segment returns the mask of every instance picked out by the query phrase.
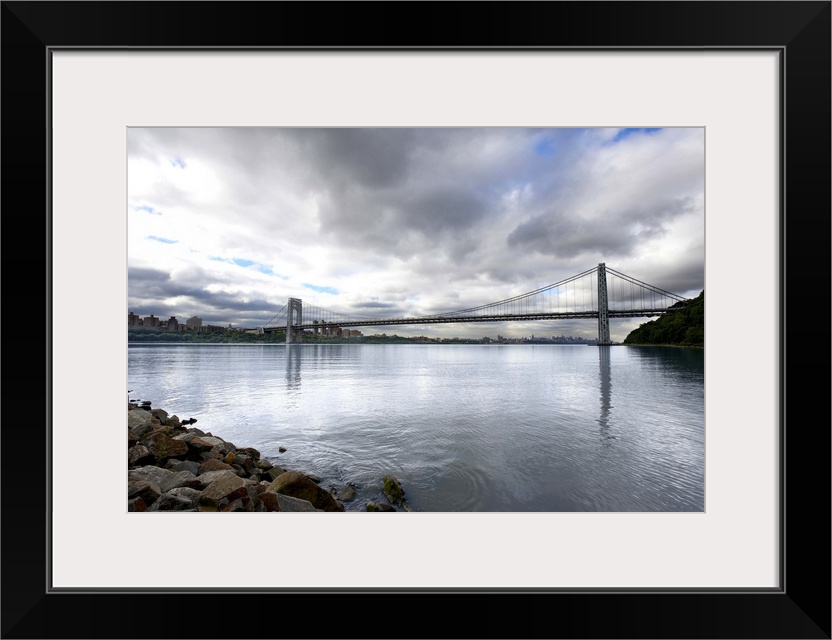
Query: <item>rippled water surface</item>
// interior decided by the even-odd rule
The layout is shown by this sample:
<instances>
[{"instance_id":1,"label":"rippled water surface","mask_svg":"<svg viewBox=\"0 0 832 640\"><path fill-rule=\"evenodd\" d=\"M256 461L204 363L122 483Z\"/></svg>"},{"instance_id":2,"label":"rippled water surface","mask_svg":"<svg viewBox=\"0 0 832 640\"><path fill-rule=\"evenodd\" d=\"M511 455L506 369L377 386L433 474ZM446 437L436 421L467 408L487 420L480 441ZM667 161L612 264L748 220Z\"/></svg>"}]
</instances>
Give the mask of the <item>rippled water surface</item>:
<instances>
[{"instance_id":1,"label":"rippled water surface","mask_svg":"<svg viewBox=\"0 0 832 640\"><path fill-rule=\"evenodd\" d=\"M408 504L416 511L450 512L697 511L704 510L704 351L693 349L526 345L141 345L129 345L128 382L134 399L148 400L180 418L197 417L197 426L239 446L253 446L274 463L318 474L324 487L353 483L359 488L356 500L345 504L347 510L363 510L368 500L382 500L381 476L392 473L403 483Z\"/></svg>"}]
</instances>

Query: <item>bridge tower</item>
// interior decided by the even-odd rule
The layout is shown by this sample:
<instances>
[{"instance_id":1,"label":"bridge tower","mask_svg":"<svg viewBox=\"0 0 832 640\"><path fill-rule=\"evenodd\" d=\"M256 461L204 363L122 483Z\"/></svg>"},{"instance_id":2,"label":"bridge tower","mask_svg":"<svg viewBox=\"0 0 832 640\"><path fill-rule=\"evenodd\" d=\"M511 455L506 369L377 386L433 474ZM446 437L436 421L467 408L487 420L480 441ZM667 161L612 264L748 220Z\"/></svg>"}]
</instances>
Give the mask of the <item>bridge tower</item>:
<instances>
[{"instance_id":1,"label":"bridge tower","mask_svg":"<svg viewBox=\"0 0 832 640\"><path fill-rule=\"evenodd\" d=\"M599 307L598 320L598 346L606 346L611 345L609 329L608 301L605 263L599 263L597 270L598 276L598 303Z\"/></svg>"},{"instance_id":2,"label":"bridge tower","mask_svg":"<svg viewBox=\"0 0 832 640\"><path fill-rule=\"evenodd\" d=\"M287 313L286 344L292 344L294 341L294 334L293 327L302 323L302 303L301 299L293 298L289 298L288 302Z\"/></svg>"}]
</instances>

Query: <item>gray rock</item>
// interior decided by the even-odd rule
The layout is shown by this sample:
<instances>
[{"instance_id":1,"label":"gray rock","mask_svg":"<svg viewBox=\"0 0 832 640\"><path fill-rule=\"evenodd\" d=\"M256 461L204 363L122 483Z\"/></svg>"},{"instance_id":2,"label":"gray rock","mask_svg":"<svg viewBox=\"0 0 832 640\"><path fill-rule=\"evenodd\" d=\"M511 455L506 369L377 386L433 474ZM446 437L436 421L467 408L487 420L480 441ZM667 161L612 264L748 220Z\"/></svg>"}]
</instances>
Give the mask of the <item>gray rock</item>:
<instances>
[{"instance_id":1,"label":"gray rock","mask_svg":"<svg viewBox=\"0 0 832 640\"><path fill-rule=\"evenodd\" d=\"M323 512L323 509L316 509L312 503L306 500L282 494L273 494L276 495L279 506L279 510L283 512Z\"/></svg>"},{"instance_id":2,"label":"gray rock","mask_svg":"<svg viewBox=\"0 0 832 640\"><path fill-rule=\"evenodd\" d=\"M287 470L282 467L278 466L274 466L265 472L264 476L269 478L273 480L287 471Z\"/></svg>"},{"instance_id":3,"label":"gray rock","mask_svg":"<svg viewBox=\"0 0 832 640\"><path fill-rule=\"evenodd\" d=\"M387 475L382 478L384 494L392 504L397 504L401 505L404 498L405 493L399 481L393 475Z\"/></svg>"},{"instance_id":4,"label":"gray rock","mask_svg":"<svg viewBox=\"0 0 832 640\"><path fill-rule=\"evenodd\" d=\"M251 457L253 461L259 461L261 457L260 452L256 449L252 447L246 447L237 449L237 453Z\"/></svg>"},{"instance_id":5,"label":"gray rock","mask_svg":"<svg viewBox=\"0 0 832 640\"><path fill-rule=\"evenodd\" d=\"M165 410L158 408L154 408L156 409L151 409L150 413L159 420L159 422L163 425L165 424L168 418L168 414Z\"/></svg>"},{"instance_id":6,"label":"gray rock","mask_svg":"<svg viewBox=\"0 0 832 640\"><path fill-rule=\"evenodd\" d=\"M239 478L233 470L214 470L216 471L211 471L198 475L197 479L206 487L220 478L229 477Z\"/></svg>"},{"instance_id":7,"label":"gray rock","mask_svg":"<svg viewBox=\"0 0 832 640\"><path fill-rule=\"evenodd\" d=\"M168 458L183 456L187 454L189 445L187 443L173 439L166 434L160 431L154 431L140 439L140 444L146 446L153 455L155 455L158 461L162 461Z\"/></svg>"},{"instance_id":8,"label":"gray rock","mask_svg":"<svg viewBox=\"0 0 832 640\"><path fill-rule=\"evenodd\" d=\"M190 431L175 435L173 439L184 442L188 443L198 436L198 435Z\"/></svg>"},{"instance_id":9,"label":"gray rock","mask_svg":"<svg viewBox=\"0 0 832 640\"><path fill-rule=\"evenodd\" d=\"M244 455L240 455L238 451L234 459L233 463L238 465L244 469L249 473L255 468L254 464L255 462L250 456Z\"/></svg>"},{"instance_id":10,"label":"gray rock","mask_svg":"<svg viewBox=\"0 0 832 640\"><path fill-rule=\"evenodd\" d=\"M283 494L306 500L312 503L314 507L328 512L345 511L344 506L337 501L329 492L319 486L304 474L297 471L288 471L275 479L266 491Z\"/></svg>"},{"instance_id":11,"label":"gray rock","mask_svg":"<svg viewBox=\"0 0 832 640\"><path fill-rule=\"evenodd\" d=\"M193 438L188 442L188 446L200 453L210 451L216 447L220 447L225 446L225 442L218 438L207 436L198 436ZM226 448L224 455L228 453L228 448Z\"/></svg>"},{"instance_id":12,"label":"gray rock","mask_svg":"<svg viewBox=\"0 0 832 640\"><path fill-rule=\"evenodd\" d=\"M147 465L128 470L128 477L130 478L149 481L161 486L167 479L174 475L174 472L154 465Z\"/></svg>"},{"instance_id":13,"label":"gray rock","mask_svg":"<svg viewBox=\"0 0 832 640\"><path fill-rule=\"evenodd\" d=\"M214 481L203 490L199 498L199 510L204 511L253 511L255 506L252 501L249 489L240 477L225 477Z\"/></svg>"},{"instance_id":14,"label":"gray rock","mask_svg":"<svg viewBox=\"0 0 832 640\"><path fill-rule=\"evenodd\" d=\"M391 505L386 503L377 503L372 501L367 503L366 511L371 512L396 512L395 508Z\"/></svg>"},{"instance_id":15,"label":"gray rock","mask_svg":"<svg viewBox=\"0 0 832 640\"><path fill-rule=\"evenodd\" d=\"M161 490L158 484L146 480L129 478L128 481L128 502L135 498L141 498L145 505L149 506L158 499L161 494Z\"/></svg>"},{"instance_id":16,"label":"gray rock","mask_svg":"<svg viewBox=\"0 0 832 640\"><path fill-rule=\"evenodd\" d=\"M151 412L143 409L133 409L128 411L128 428L132 430L135 427L142 425L150 425L151 423L152 416Z\"/></svg>"},{"instance_id":17,"label":"gray rock","mask_svg":"<svg viewBox=\"0 0 832 640\"><path fill-rule=\"evenodd\" d=\"M337 499L344 502L348 502L354 500L356 496L356 488L351 485L346 485L337 489L337 494L336 492Z\"/></svg>"},{"instance_id":18,"label":"gray rock","mask_svg":"<svg viewBox=\"0 0 832 640\"><path fill-rule=\"evenodd\" d=\"M189 471L197 477L199 474L200 463L194 461L186 460L169 459L163 467L174 472Z\"/></svg>"},{"instance_id":19,"label":"gray rock","mask_svg":"<svg viewBox=\"0 0 832 640\"><path fill-rule=\"evenodd\" d=\"M203 483L197 479L196 475L189 471L171 472L173 474L158 484L164 494L174 489L182 487L185 488L201 489L205 487Z\"/></svg>"},{"instance_id":20,"label":"gray rock","mask_svg":"<svg viewBox=\"0 0 832 640\"><path fill-rule=\"evenodd\" d=\"M200 491L192 488L180 487L171 490L162 494L146 511L181 511L193 509L197 507L197 503L201 493Z\"/></svg>"},{"instance_id":21,"label":"gray rock","mask_svg":"<svg viewBox=\"0 0 832 640\"><path fill-rule=\"evenodd\" d=\"M221 470L228 471L233 471L232 466L218 460L214 459L209 459L202 462L199 466L199 474L208 473L206 472L213 471Z\"/></svg>"},{"instance_id":22,"label":"gray rock","mask_svg":"<svg viewBox=\"0 0 832 640\"><path fill-rule=\"evenodd\" d=\"M137 440L141 438L153 430L153 426L151 422L145 422L128 428L128 432L132 438L134 438Z\"/></svg>"},{"instance_id":23,"label":"gray rock","mask_svg":"<svg viewBox=\"0 0 832 640\"><path fill-rule=\"evenodd\" d=\"M155 462L155 458L146 447L140 444L136 444L128 449L128 466L132 467L152 464Z\"/></svg>"}]
</instances>

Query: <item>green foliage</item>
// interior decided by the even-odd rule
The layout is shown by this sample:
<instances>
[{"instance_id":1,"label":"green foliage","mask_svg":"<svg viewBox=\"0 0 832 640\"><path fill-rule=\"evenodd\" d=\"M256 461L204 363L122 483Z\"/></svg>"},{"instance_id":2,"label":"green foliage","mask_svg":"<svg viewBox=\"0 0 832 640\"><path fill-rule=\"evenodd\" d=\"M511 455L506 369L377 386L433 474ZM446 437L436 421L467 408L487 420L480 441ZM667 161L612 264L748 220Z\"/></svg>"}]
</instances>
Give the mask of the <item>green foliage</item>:
<instances>
[{"instance_id":1,"label":"green foliage","mask_svg":"<svg viewBox=\"0 0 832 640\"><path fill-rule=\"evenodd\" d=\"M674 305L674 311L649 322L641 325L626 337L623 344L640 345L674 345L692 347L704 347L704 289L697 297L685 303Z\"/></svg>"}]
</instances>

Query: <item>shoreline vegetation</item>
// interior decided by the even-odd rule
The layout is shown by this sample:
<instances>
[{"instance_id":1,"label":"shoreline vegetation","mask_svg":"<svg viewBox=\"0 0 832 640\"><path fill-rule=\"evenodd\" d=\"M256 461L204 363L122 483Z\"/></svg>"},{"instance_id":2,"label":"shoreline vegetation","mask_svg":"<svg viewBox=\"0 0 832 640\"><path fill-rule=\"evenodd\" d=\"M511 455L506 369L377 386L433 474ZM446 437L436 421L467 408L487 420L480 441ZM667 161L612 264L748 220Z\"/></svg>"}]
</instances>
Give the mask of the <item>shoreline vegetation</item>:
<instances>
[{"instance_id":1,"label":"shoreline vegetation","mask_svg":"<svg viewBox=\"0 0 832 640\"><path fill-rule=\"evenodd\" d=\"M696 298L674 305L677 309L674 313L670 313L641 325L627 336L622 344L629 346L666 346L704 348L704 322L705 314L704 289Z\"/></svg>"},{"instance_id":2,"label":"shoreline vegetation","mask_svg":"<svg viewBox=\"0 0 832 640\"><path fill-rule=\"evenodd\" d=\"M171 511L188 512L346 512L345 503L356 499L356 486L349 484L332 488L328 491L319 485L320 478L304 471L287 469L261 456L259 451L251 447L237 447L232 443L192 425L199 420L192 418L182 420L162 409L152 407L150 401L128 401L128 485L127 512ZM394 476L388 475L379 479L379 487L388 502L368 502L361 511L374 512L414 511L406 504L403 487Z\"/></svg>"}]
</instances>

